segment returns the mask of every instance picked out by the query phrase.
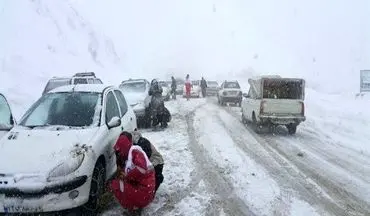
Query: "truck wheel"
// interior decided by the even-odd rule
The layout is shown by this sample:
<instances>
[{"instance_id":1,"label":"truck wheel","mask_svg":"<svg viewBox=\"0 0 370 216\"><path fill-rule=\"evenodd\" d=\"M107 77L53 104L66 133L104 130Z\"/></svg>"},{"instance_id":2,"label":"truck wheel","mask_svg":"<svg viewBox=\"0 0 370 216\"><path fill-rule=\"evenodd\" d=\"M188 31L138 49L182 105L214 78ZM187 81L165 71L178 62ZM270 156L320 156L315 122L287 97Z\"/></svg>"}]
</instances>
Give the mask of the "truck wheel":
<instances>
[{"instance_id":1,"label":"truck wheel","mask_svg":"<svg viewBox=\"0 0 370 216\"><path fill-rule=\"evenodd\" d=\"M295 134L297 129L297 125L293 124L288 124L290 125L286 125L287 129L288 129L288 133L291 135Z\"/></svg>"},{"instance_id":2,"label":"truck wheel","mask_svg":"<svg viewBox=\"0 0 370 216\"><path fill-rule=\"evenodd\" d=\"M254 131L258 134L262 133L261 132L261 128L262 129L260 124L258 123L254 112L252 115L252 126Z\"/></svg>"}]
</instances>

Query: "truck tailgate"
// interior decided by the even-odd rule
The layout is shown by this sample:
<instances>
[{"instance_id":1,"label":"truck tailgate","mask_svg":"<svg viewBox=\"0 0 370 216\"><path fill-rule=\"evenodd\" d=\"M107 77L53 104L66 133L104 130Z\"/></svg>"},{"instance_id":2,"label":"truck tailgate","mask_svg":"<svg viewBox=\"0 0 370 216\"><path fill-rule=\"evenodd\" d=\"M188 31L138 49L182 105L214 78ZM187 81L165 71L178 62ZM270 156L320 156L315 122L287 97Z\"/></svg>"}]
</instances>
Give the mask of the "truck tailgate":
<instances>
[{"instance_id":1,"label":"truck tailgate","mask_svg":"<svg viewBox=\"0 0 370 216\"><path fill-rule=\"evenodd\" d=\"M262 102L261 109L262 107L262 113L267 114L272 114L278 116L283 115L281 116L290 115L304 115L304 106L303 101L299 100L283 99L264 99Z\"/></svg>"}]
</instances>

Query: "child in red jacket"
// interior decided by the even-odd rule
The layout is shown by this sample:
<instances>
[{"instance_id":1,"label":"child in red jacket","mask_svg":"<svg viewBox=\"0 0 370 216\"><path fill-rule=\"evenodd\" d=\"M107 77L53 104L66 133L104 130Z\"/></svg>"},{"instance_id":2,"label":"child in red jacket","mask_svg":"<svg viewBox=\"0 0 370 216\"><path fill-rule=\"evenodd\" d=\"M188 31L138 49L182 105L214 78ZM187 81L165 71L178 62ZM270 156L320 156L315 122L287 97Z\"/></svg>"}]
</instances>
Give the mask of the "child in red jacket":
<instances>
[{"instance_id":1,"label":"child in red jacket","mask_svg":"<svg viewBox=\"0 0 370 216\"><path fill-rule=\"evenodd\" d=\"M132 135L127 132L123 132L118 139L114 147L116 153L118 170L119 174L111 183L111 188L113 191L114 195L121 205L123 207L127 209L132 213L136 213L141 212L142 208L146 207L153 201L155 194L155 172L153 166L143 150L138 146L134 146L132 143Z\"/></svg>"}]
</instances>

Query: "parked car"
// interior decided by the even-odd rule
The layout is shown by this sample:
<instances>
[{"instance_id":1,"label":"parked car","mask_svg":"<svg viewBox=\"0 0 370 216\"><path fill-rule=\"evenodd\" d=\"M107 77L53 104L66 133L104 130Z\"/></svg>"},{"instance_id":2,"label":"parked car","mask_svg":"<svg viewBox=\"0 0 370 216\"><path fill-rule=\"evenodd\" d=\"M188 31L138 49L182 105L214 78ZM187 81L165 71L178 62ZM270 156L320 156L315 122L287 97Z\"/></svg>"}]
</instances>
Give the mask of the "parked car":
<instances>
[{"instance_id":1,"label":"parked car","mask_svg":"<svg viewBox=\"0 0 370 216\"><path fill-rule=\"evenodd\" d=\"M185 81L182 79L178 79L180 78L176 79L177 88L176 89L176 94L178 95L182 95L184 91L184 87Z\"/></svg>"},{"instance_id":2,"label":"parked car","mask_svg":"<svg viewBox=\"0 0 370 216\"><path fill-rule=\"evenodd\" d=\"M13 115L9 104L7 100L4 95L0 93L0 139L8 133L13 127L16 123L15 119Z\"/></svg>"},{"instance_id":3,"label":"parked car","mask_svg":"<svg viewBox=\"0 0 370 216\"><path fill-rule=\"evenodd\" d=\"M256 132L260 132L260 129L264 126L284 125L287 127L289 134L295 134L298 125L306 119L305 114L305 107L304 103L305 91L305 80L297 78L283 78L279 76L263 76L249 79L250 88L248 94L243 94L244 98L242 104L242 120L244 123L251 122Z\"/></svg>"},{"instance_id":4,"label":"parked car","mask_svg":"<svg viewBox=\"0 0 370 216\"><path fill-rule=\"evenodd\" d=\"M158 82L160 86L161 86L163 90L162 95L164 101L169 101L171 96L171 90L170 85L167 85L169 84L165 81L160 81Z\"/></svg>"},{"instance_id":5,"label":"parked car","mask_svg":"<svg viewBox=\"0 0 370 216\"><path fill-rule=\"evenodd\" d=\"M217 95L217 91L218 92L220 88L218 82L216 81L207 81L207 91L206 89L207 95L213 96Z\"/></svg>"},{"instance_id":6,"label":"parked car","mask_svg":"<svg viewBox=\"0 0 370 216\"><path fill-rule=\"evenodd\" d=\"M150 88L150 84L148 80L144 79L130 79L122 82L119 86L119 87L123 92L129 104L132 108L137 118L137 124L141 127L148 127L150 123L150 115L149 106L151 101L151 97L148 93Z\"/></svg>"},{"instance_id":7,"label":"parked car","mask_svg":"<svg viewBox=\"0 0 370 216\"><path fill-rule=\"evenodd\" d=\"M104 83L100 80L102 79L97 78L94 72L84 72L80 73L76 73L73 77L53 77L53 78L49 80L44 89L43 94L42 92L43 95L55 88L62 86L68 85L85 84L102 84Z\"/></svg>"},{"instance_id":8,"label":"parked car","mask_svg":"<svg viewBox=\"0 0 370 216\"><path fill-rule=\"evenodd\" d=\"M194 80L196 81L192 81L192 86L190 94L191 97L195 97L199 98L200 97L202 93L201 94L200 80ZM186 97L185 85L183 85L183 97Z\"/></svg>"},{"instance_id":9,"label":"parked car","mask_svg":"<svg viewBox=\"0 0 370 216\"><path fill-rule=\"evenodd\" d=\"M121 131L133 131L136 127L136 117L130 106L126 102L123 92L116 87L99 84L100 85L70 85L57 88L44 95L30 107L18 124L11 129L6 138L0 140L0 192L1 204L0 213L18 213L53 212L82 206L87 215L96 215L96 210L98 206L98 201L104 191L107 180L113 176L117 169L115 153L113 147Z\"/></svg>"},{"instance_id":10,"label":"parked car","mask_svg":"<svg viewBox=\"0 0 370 216\"><path fill-rule=\"evenodd\" d=\"M220 89L217 94L219 104L224 105L227 103L232 103L236 104L240 106L242 101L242 92L239 84L238 81L234 80L230 80L228 81L224 81L221 85Z\"/></svg>"}]
</instances>

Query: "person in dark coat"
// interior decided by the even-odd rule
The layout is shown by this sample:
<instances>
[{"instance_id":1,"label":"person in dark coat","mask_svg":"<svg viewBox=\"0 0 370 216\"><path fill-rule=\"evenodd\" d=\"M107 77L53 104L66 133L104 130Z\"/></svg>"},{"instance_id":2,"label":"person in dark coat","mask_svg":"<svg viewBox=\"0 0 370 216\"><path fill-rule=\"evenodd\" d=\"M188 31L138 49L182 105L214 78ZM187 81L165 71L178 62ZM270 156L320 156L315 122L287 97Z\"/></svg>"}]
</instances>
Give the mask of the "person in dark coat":
<instances>
[{"instance_id":1,"label":"person in dark coat","mask_svg":"<svg viewBox=\"0 0 370 216\"><path fill-rule=\"evenodd\" d=\"M176 80L172 75L171 80L172 78L171 89L171 94L173 95L173 99L176 99L176 94L177 84Z\"/></svg>"},{"instance_id":2,"label":"person in dark coat","mask_svg":"<svg viewBox=\"0 0 370 216\"><path fill-rule=\"evenodd\" d=\"M201 81L201 85L200 83L203 97L206 97L206 93L207 83L205 79L203 78L205 77L202 77Z\"/></svg>"},{"instance_id":3,"label":"person in dark coat","mask_svg":"<svg viewBox=\"0 0 370 216\"><path fill-rule=\"evenodd\" d=\"M160 122L162 128L166 128L168 125L164 115L165 111L165 108L163 98L162 99L163 88L161 87L156 79L153 79L148 93L150 97L151 96L152 96L150 105L153 119L153 126L157 126Z\"/></svg>"}]
</instances>

